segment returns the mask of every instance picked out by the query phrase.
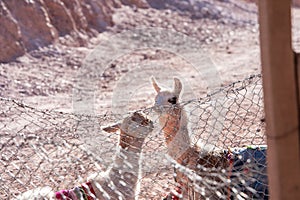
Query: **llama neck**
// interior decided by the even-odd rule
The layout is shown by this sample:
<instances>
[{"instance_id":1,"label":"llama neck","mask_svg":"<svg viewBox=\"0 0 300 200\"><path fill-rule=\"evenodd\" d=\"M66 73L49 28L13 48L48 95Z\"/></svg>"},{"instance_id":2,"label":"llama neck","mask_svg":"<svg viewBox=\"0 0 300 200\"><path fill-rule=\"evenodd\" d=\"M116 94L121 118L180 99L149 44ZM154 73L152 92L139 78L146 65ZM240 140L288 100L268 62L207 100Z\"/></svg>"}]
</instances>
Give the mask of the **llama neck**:
<instances>
[{"instance_id":1,"label":"llama neck","mask_svg":"<svg viewBox=\"0 0 300 200\"><path fill-rule=\"evenodd\" d=\"M142 145L144 141L144 138L135 138L131 136L126 135L121 131L119 144L115 156L114 161L110 168L107 172L106 176L100 182L94 183L98 191L97 197L100 196L108 196L112 199L133 199L137 198L136 190L140 172L140 161L141 157Z\"/></svg>"},{"instance_id":2,"label":"llama neck","mask_svg":"<svg viewBox=\"0 0 300 200\"><path fill-rule=\"evenodd\" d=\"M120 193L124 196L124 199L134 199L136 195L136 189L139 176L139 173L141 154L140 152L136 153L135 152L131 152L122 148L120 148L118 153L115 158L114 164L109 173L109 177L112 177L111 181L112 181L116 188L118 188Z\"/></svg>"},{"instance_id":3,"label":"llama neck","mask_svg":"<svg viewBox=\"0 0 300 200\"><path fill-rule=\"evenodd\" d=\"M167 144L168 149L168 153L172 158L176 159L180 157L186 150L188 150L191 145L191 143L188 131L187 120L188 122L187 117L185 112L182 107L178 106L169 109L167 112L162 114L160 118L160 123L163 128L164 135L166 144Z\"/></svg>"}]
</instances>

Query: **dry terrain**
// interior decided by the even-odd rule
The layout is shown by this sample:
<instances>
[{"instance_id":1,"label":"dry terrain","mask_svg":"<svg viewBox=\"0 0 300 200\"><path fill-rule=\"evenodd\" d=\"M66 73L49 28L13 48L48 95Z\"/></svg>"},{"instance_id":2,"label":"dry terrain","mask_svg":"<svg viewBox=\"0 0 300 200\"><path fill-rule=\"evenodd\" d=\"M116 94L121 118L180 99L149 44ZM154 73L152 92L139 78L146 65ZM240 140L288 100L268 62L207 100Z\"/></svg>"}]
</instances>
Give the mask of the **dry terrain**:
<instances>
[{"instance_id":1,"label":"dry terrain","mask_svg":"<svg viewBox=\"0 0 300 200\"><path fill-rule=\"evenodd\" d=\"M75 32L85 25L73 20L76 31L64 30L62 24L57 24L55 38L41 47L20 49L14 60L0 64L0 184L0 199L12 199L15 195L37 186L49 185L57 189L69 188L83 181L94 169L104 170L111 161L116 135L101 134L79 129L90 128L92 123L103 125L113 123L132 111L152 107L154 91L149 80L149 76L156 76L161 84L167 87L172 87L172 77L177 76L184 81L184 94L181 101L203 98L217 89L261 72L257 16L257 6L251 1L233 0L175 1L146 0L148 1L108 1L109 15L98 16L109 21L107 26L96 31L87 25L85 31ZM255 144L264 144L262 95L260 86L250 85L248 90L255 94L253 98L237 99L234 105L242 105L243 110L236 109L225 113L230 116L224 123L227 128L216 143L222 147ZM163 156L166 151L158 126L145 146L144 167L140 199L158 199L175 187L171 167ZM295 50L300 51L300 8L293 8L293 45ZM203 114L201 123L191 120L196 129L205 129L206 125L201 124L207 115ZM192 114L205 109L192 106L188 109ZM157 116L150 110L149 117L156 122ZM30 106L25 107L6 99L12 99ZM224 107L232 102L225 99ZM210 136L204 134L203 137L210 141ZM219 98L230 98L229 94ZM172 44L170 48L164 44ZM52 9L58 8L52 5ZM199 139L199 135L194 138Z\"/></svg>"}]
</instances>

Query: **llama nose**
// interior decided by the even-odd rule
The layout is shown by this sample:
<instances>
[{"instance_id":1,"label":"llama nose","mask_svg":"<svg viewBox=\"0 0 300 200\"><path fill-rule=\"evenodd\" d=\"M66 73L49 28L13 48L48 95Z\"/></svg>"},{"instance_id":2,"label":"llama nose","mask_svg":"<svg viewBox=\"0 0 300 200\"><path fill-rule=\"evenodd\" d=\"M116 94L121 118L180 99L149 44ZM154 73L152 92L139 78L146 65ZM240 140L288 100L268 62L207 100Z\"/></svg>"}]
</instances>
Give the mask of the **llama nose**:
<instances>
[{"instance_id":1,"label":"llama nose","mask_svg":"<svg viewBox=\"0 0 300 200\"><path fill-rule=\"evenodd\" d=\"M155 102L154 108L153 108L155 112L159 113L163 112L166 108L165 107L167 106L160 104L162 103Z\"/></svg>"}]
</instances>

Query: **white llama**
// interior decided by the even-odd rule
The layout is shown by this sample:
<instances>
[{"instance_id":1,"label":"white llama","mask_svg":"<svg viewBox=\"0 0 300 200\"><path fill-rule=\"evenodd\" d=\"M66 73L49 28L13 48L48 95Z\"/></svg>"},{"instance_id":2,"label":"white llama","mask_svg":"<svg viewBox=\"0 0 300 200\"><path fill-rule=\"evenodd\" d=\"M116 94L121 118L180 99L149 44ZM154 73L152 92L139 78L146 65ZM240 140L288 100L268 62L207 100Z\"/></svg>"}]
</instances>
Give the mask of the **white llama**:
<instances>
[{"instance_id":1,"label":"white llama","mask_svg":"<svg viewBox=\"0 0 300 200\"><path fill-rule=\"evenodd\" d=\"M153 129L153 123L142 115L136 112L129 117L125 118L121 124L115 125L112 127L105 128L104 130L110 132L120 130L120 135L116 154L113 162L107 171L95 174L90 177L87 183L81 185L70 190L63 190L55 193L50 187L39 188L25 192L17 197L17 200L31 200L54 199L86 199L90 200L97 199L103 200L110 199L130 200L138 198L139 189L140 165L142 146L146 137Z\"/></svg>"},{"instance_id":2,"label":"white llama","mask_svg":"<svg viewBox=\"0 0 300 200\"><path fill-rule=\"evenodd\" d=\"M164 134L165 141L168 149L168 154L181 165L195 171L199 171L198 165L209 168L216 167L227 167L228 161L221 155L211 151L212 147L199 143L195 145L191 145L191 140L189 134L187 113L179 103L179 99L182 89L182 83L178 78L174 78L174 87L172 91L168 90L162 91L153 77L152 78L152 84L157 94L155 98L155 111L160 115L159 118L160 125ZM180 184L180 189L184 199L200 199L204 197L190 188L191 182L183 173L177 172L175 180ZM206 192L206 196L214 196ZM169 197L170 200L173 197Z\"/></svg>"}]
</instances>

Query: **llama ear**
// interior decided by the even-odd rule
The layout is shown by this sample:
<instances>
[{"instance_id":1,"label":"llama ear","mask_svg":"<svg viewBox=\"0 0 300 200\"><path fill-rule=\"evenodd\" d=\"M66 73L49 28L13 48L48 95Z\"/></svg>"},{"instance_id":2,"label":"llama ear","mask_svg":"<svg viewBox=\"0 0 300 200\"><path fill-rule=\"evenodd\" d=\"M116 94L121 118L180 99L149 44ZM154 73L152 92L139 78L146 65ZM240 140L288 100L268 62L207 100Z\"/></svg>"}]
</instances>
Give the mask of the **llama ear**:
<instances>
[{"instance_id":1,"label":"llama ear","mask_svg":"<svg viewBox=\"0 0 300 200\"><path fill-rule=\"evenodd\" d=\"M158 85L154 77L152 76L151 78L152 84L157 93L159 93L161 89Z\"/></svg>"},{"instance_id":2,"label":"llama ear","mask_svg":"<svg viewBox=\"0 0 300 200\"><path fill-rule=\"evenodd\" d=\"M174 91L173 91L175 95L179 97L180 94L182 89L182 84L180 80L181 79L175 78L174 79Z\"/></svg>"},{"instance_id":3,"label":"llama ear","mask_svg":"<svg viewBox=\"0 0 300 200\"><path fill-rule=\"evenodd\" d=\"M107 127L104 127L101 129L109 133L113 133L119 130L121 126L121 123L117 123L119 124L115 124Z\"/></svg>"}]
</instances>

